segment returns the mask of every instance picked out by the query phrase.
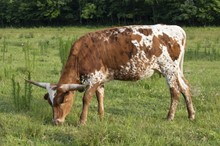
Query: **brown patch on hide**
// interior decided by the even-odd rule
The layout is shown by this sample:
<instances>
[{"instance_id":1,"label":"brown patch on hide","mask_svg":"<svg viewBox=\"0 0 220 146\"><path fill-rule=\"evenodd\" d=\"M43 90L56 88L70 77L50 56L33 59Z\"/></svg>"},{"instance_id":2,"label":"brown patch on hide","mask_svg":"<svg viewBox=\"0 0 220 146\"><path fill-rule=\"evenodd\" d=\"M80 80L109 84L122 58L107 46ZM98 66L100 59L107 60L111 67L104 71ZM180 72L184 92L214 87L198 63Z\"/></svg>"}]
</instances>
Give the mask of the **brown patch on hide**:
<instances>
[{"instance_id":1,"label":"brown patch on hide","mask_svg":"<svg viewBox=\"0 0 220 146\"><path fill-rule=\"evenodd\" d=\"M98 41L100 42L96 45L97 47L97 48L101 54L100 57L102 62L105 66L107 68L111 69L116 70L120 69L120 67L126 64L132 57L134 55L137 53L137 49L132 42L132 40L136 40L139 41L141 40L141 36L137 35L133 35L132 29L128 28L122 28L126 30L122 31L124 32L120 32L118 28L114 28L107 31L111 31L111 35L107 36L108 40L103 43L103 41Z\"/></svg>"},{"instance_id":2,"label":"brown patch on hide","mask_svg":"<svg viewBox=\"0 0 220 146\"><path fill-rule=\"evenodd\" d=\"M148 59L151 59L153 55L154 56L159 57L162 53L162 51L160 47L160 43L161 45L159 38L158 38L155 36L154 35L152 41L151 39L152 43L152 48L149 47L151 46L144 46L146 45L141 46L141 49L145 51L143 52L145 52Z\"/></svg>"},{"instance_id":3,"label":"brown patch on hide","mask_svg":"<svg viewBox=\"0 0 220 146\"><path fill-rule=\"evenodd\" d=\"M132 34L131 37L131 42L133 40L137 40L137 42L140 42L142 38L140 35Z\"/></svg>"},{"instance_id":4,"label":"brown patch on hide","mask_svg":"<svg viewBox=\"0 0 220 146\"><path fill-rule=\"evenodd\" d=\"M180 51L180 46L176 40L174 39L173 39L166 34L164 32L163 35L159 35L159 39L160 39L162 44L165 46L167 46L167 49L169 54L173 61L177 60L179 57L180 53L181 49Z\"/></svg>"},{"instance_id":5,"label":"brown patch on hide","mask_svg":"<svg viewBox=\"0 0 220 146\"><path fill-rule=\"evenodd\" d=\"M152 45L152 49L150 50L152 50L152 54L156 56L157 57L159 57L162 53L162 51L160 47L161 42L160 42L159 38L158 38L155 36L153 36L152 43L153 41Z\"/></svg>"},{"instance_id":6,"label":"brown patch on hide","mask_svg":"<svg viewBox=\"0 0 220 146\"><path fill-rule=\"evenodd\" d=\"M146 36L151 35L152 35L153 31L152 33L152 29L144 29L140 28L139 30L138 28L138 31Z\"/></svg>"},{"instance_id":7,"label":"brown patch on hide","mask_svg":"<svg viewBox=\"0 0 220 146\"><path fill-rule=\"evenodd\" d=\"M101 52L99 50L98 52L97 44L98 46L100 42L99 42L98 38L94 38L90 36L92 34L84 36L84 38L78 43L81 43L80 52L79 51L77 58L78 56L78 67L80 68L80 72L83 74L95 72L93 71L98 70L101 68L100 57Z\"/></svg>"}]
</instances>

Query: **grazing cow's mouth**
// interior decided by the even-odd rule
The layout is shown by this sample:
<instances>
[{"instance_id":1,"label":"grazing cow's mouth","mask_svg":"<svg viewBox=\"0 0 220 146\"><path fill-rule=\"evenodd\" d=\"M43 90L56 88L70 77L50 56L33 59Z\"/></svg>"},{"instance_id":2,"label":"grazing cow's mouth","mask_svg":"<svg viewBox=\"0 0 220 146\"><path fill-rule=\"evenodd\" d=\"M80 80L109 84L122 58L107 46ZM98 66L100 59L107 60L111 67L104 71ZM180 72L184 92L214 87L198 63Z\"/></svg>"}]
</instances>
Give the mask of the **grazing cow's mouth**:
<instances>
[{"instance_id":1,"label":"grazing cow's mouth","mask_svg":"<svg viewBox=\"0 0 220 146\"><path fill-rule=\"evenodd\" d=\"M52 121L55 125L59 125L63 124L65 120L63 119L53 119Z\"/></svg>"}]
</instances>

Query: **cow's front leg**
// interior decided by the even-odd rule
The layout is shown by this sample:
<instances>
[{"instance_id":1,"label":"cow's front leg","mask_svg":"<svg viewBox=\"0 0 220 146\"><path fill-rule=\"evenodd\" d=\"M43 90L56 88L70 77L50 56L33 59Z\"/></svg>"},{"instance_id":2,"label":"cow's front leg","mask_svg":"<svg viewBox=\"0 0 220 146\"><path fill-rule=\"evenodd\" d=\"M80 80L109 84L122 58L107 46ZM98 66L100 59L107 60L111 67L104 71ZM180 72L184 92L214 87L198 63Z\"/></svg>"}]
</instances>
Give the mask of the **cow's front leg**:
<instances>
[{"instance_id":1,"label":"cow's front leg","mask_svg":"<svg viewBox=\"0 0 220 146\"><path fill-rule=\"evenodd\" d=\"M89 105L91 101L92 97L97 89L97 86L98 88L99 84L94 84L96 85L91 85L87 88L85 92L82 101L83 99L83 105L82 112L80 118L80 124L82 124L82 125L86 123L87 119Z\"/></svg>"},{"instance_id":2,"label":"cow's front leg","mask_svg":"<svg viewBox=\"0 0 220 146\"><path fill-rule=\"evenodd\" d=\"M96 91L96 95L98 103L98 114L101 120L104 116L104 85L103 84L99 86Z\"/></svg>"}]
</instances>

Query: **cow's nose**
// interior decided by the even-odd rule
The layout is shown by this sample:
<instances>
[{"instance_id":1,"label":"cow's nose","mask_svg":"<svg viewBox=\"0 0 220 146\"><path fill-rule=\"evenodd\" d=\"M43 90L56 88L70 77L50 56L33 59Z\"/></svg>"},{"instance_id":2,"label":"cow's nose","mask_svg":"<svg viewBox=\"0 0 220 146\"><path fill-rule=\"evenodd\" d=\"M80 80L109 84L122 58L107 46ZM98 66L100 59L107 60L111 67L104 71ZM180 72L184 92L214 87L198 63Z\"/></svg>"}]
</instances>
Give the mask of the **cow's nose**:
<instances>
[{"instance_id":1,"label":"cow's nose","mask_svg":"<svg viewBox=\"0 0 220 146\"><path fill-rule=\"evenodd\" d=\"M63 124L64 120L58 119L54 119L52 120L55 125L59 125Z\"/></svg>"}]
</instances>

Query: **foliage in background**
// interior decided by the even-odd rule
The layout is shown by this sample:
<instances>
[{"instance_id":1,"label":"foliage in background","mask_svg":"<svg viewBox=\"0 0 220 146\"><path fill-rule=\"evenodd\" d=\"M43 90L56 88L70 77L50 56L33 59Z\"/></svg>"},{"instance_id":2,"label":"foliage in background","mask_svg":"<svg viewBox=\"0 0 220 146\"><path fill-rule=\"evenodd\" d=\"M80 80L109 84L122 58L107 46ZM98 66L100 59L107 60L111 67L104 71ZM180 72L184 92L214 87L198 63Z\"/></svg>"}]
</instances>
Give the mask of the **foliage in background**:
<instances>
[{"instance_id":1,"label":"foliage in background","mask_svg":"<svg viewBox=\"0 0 220 146\"><path fill-rule=\"evenodd\" d=\"M142 24L165 23L169 24L192 25L220 25L220 0L55 0L57 1L49 0L39 0L35 1L23 0L0 0L0 26L20 26L57 25L96 24L108 25L129 24Z\"/></svg>"}]
</instances>

